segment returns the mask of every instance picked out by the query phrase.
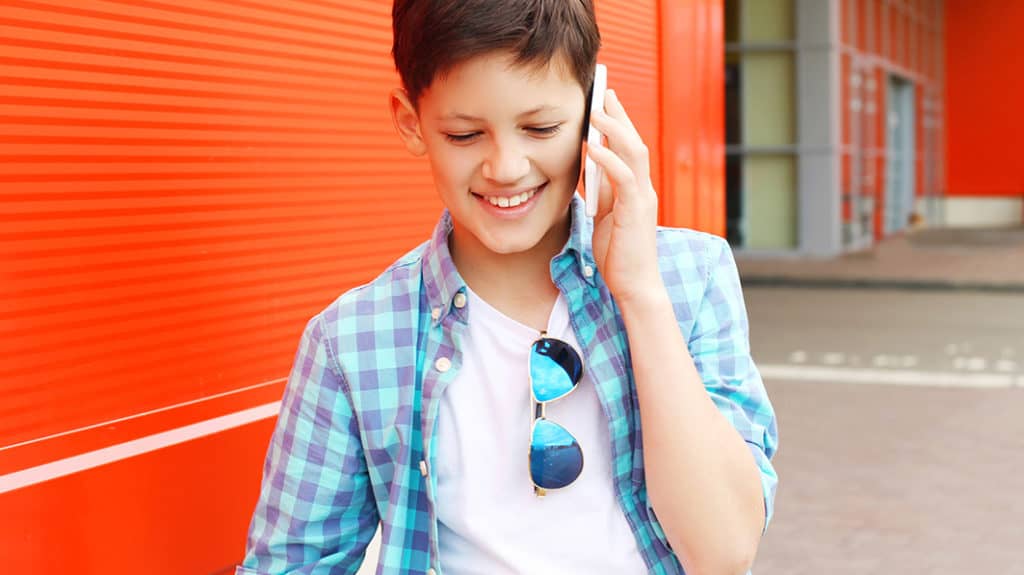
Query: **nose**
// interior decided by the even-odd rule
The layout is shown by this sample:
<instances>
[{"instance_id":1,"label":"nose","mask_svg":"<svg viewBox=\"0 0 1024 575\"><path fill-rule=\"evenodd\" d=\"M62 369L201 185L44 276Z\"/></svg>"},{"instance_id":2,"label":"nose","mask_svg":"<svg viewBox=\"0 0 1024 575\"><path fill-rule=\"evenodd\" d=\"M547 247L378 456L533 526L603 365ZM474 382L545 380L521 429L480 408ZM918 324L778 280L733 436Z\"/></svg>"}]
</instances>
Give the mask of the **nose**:
<instances>
[{"instance_id":1,"label":"nose","mask_svg":"<svg viewBox=\"0 0 1024 575\"><path fill-rule=\"evenodd\" d=\"M530 160L522 146L514 141L499 141L495 140L483 162L482 169L482 176L492 182L500 184L514 184L520 181L528 175L530 170Z\"/></svg>"}]
</instances>

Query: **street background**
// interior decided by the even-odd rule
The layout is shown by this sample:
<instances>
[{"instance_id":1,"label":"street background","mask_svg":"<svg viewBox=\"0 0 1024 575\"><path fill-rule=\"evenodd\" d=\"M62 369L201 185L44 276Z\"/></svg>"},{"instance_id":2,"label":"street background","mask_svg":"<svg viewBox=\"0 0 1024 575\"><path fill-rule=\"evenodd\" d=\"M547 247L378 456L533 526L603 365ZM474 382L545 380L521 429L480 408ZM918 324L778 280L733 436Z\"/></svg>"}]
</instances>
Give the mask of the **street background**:
<instances>
[{"instance_id":1,"label":"street background","mask_svg":"<svg viewBox=\"0 0 1024 575\"><path fill-rule=\"evenodd\" d=\"M854 574L1024 573L1020 543L1024 538L1024 503L1020 497L1024 468L1024 229L921 230L881 242L875 249L830 260L739 260L750 318L752 350L761 367L779 422L780 448L774 460L780 478L775 517L764 539L754 569L755 575Z\"/></svg>"}]
</instances>

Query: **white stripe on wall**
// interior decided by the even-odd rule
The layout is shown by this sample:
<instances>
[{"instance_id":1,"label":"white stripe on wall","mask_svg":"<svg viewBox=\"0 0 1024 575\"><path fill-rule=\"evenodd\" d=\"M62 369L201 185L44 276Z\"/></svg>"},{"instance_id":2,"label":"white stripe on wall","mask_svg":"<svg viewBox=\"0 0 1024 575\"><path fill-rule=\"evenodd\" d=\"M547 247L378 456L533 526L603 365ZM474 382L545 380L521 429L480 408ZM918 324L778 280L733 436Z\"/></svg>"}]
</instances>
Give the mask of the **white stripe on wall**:
<instances>
[{"instance_id":1,"label":"white stripe on wall","mask_svg":"<svg viewBox=\"0 0 1024 575\"><path fill-rule=\"evenodd\" d=\"M224 431L277 415L280 408L280 400L237 412L104 448L0 476L0 494L93 468Z\"/></svg>"},{"instance_id":2,"label":"white stripe on wall","mask_svg":"<svg viewBox=\"0 0 1024 575\"><path fill-rule=\"evenodd\" d=\"M286 382L289 378L285 377L240 388L179 403L102 422L41 437L35 438L18 443L4 446L0 446L0 452L65 436L97 428L104 427L147 416L209 401L280 383Z\"/></svg>"}]
</instances>

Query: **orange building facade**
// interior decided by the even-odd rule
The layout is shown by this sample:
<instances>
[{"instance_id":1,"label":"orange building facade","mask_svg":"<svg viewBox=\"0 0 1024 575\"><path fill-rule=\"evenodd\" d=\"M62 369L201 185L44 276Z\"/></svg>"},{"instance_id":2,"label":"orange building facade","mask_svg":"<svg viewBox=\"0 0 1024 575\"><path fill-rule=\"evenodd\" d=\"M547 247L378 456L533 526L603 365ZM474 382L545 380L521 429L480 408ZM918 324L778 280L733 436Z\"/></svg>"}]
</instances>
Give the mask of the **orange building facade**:
<instances>
[{"instance_id":1,"label":"orange building facade","mask_svg":"<svg viewBox=\"0 0 1024 575\"><path fill-rule=\"evenodd\" d=\"M943 62L943 7L940 1L924 0L901 2L870 0L844 0L840 6L840 51L841 178L840 183L842 234L844 246L853 249L870 246L874 241L904 230L914 221L939 219L939 199L944 195L942 114L944 105Z\"/></svg>"},{"instance_id":2,"label":"orange building facade","mask_svg":"<svg viewBox=\"0 0 1024 575\"><path fill-rule=\"evenodd\" d=\"M1024 219L1024 164L1019 160L1024 151L1024 45L1020 37L1024 26L1024 2L946 0L945 86L946 90L946 179L947 183L946 216L948 225L1020 225Z\"/></svg>"},{"instance_id":3,"label":"orange building facade","mask_svg":"<svg viewBox=\"0 0 1024 575\"><path fill-rule=\"evenodd\" d=\"M0 345L0 563L7 571L40 575L75 573L175 575L229 573L242 554L268 440L299 335L306 321L341 293L369 279L428 235L441 210L424 161L408 157L394 133L387 110L387 92L399 83L390 58L390 2L371 0L265 2L201 0L131 2L18 0L0 5ZM597 0L609 77L652 151L655 183L661 194L662 222L724 233L724 188L722 4L713 0Z\"/></svg>"},{"instance_id":4,"label":"orange building facade","mask_svg":"<svg viewBox=\"0 0 1024 575\"><path fill-rule=\"evenodd\" d=\"M1024 179L1014 160L1024 147L1020 106L1024 93L1020 43L1014 33L1024 25L1024 4L991 0L725 0L726 77L727 235L736 250L753 255L787 253L826 256L865 249L883 239L918 226L1020 226L1024 209Z\"/></svg>"}]
</instances>

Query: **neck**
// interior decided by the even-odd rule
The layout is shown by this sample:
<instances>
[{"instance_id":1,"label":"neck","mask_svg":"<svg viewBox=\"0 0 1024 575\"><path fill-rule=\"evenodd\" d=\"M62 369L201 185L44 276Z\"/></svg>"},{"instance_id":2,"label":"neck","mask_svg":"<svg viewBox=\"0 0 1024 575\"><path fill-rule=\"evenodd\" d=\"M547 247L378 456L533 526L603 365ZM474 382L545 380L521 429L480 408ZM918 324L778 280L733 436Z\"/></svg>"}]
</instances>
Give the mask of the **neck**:
<instances>
[{"instance_id":1,"label":"neck","mask_svg":"<svg viewBox=\"0 0 1024 575\"><path fill-rule=\"evenodd\" d=\"M492 252L473 237L466 237L455 228L449 239L449 247L453 261L461 276L472 290L491 305L510 316L531 324L530 315L537 319L546 317L558 293L550 274L550 260L563 249L570 233L570 217L567 212L565 219L550 229L535 246L523 252L504 254Z\"/></svg>"}]
</instances>

